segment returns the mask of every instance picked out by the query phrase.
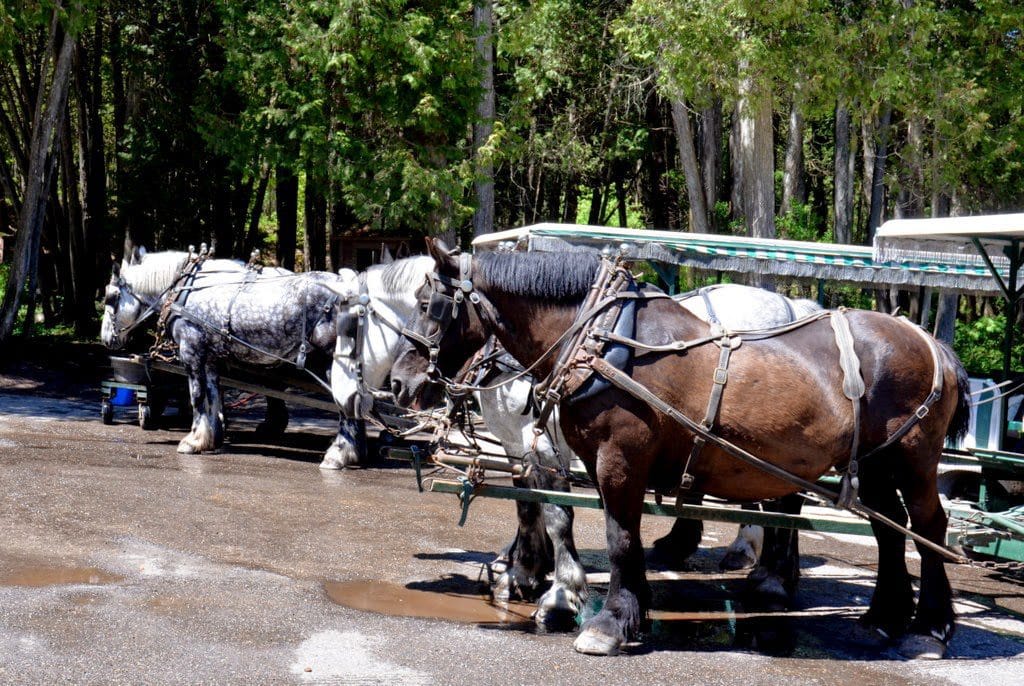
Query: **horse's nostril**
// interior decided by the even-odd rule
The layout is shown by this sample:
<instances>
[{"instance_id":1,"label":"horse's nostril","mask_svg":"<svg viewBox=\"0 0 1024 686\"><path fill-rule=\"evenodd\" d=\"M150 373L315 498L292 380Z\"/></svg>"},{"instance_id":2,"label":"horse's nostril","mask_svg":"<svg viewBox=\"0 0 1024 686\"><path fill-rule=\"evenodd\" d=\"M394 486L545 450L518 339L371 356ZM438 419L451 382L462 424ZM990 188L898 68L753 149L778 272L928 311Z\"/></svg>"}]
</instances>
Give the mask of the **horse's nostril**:
<instances>
[{"instance_id":1,"label":"horse's nostril","mask_svg":"<svg viewBox=\"0 0 1024 686\"><path fill-rule=\"evenodd\" d=\"M392 379L391 384L391 390L393 394L396 398L400 398L402 393L403 387L402 382L398 379Z\"/></svg>"}]
</instances>

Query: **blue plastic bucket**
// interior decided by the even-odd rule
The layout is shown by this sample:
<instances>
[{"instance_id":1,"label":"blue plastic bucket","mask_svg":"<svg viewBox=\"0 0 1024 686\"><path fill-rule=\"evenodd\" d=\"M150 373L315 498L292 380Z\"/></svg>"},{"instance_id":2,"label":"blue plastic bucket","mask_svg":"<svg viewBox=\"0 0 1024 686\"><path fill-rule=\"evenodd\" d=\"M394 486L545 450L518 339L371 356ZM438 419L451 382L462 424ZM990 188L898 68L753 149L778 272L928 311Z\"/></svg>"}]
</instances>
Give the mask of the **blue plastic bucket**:
<instances>
[{"instance_id":1,"label":"blue plastic bucket","mask_svg":"<svg viewBox=\"0 0 1024 686\"><path fill-rule=\"evenodd\" d=\"M134 390L127 388L120 387L115 389L110 399L111 403L116 406L127 406L133 404L135 399L135 392Z\"/></svg>"}]
</instances>

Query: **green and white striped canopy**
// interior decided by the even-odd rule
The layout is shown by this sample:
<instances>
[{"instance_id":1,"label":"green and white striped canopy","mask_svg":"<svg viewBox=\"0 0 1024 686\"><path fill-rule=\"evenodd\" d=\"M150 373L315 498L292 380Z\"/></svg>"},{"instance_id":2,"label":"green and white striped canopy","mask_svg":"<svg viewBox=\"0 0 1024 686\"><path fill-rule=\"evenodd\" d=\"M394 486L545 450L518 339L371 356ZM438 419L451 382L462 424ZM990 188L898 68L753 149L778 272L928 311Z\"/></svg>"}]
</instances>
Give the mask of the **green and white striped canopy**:
<instances>
[{"instance_id":1,"label":"green and white striped canopy","mask_svg":"<svg viewBox=\"0 0 1024 686\"><path fill-rule=\"evenodd\" d=\"M480 236L472 242L477 250L511 249L549 251L595 250L620 252L632 259L653 260L665 263L711 270L833 280L869 287L905 286L909 288L922 286L995 296L1001 292L998 284L984 264L943 258L933 253L930 259L910 259L878 260L872 247L657 230L639 230L579 225L545 223Z\"/></svg>"}]
</instances>

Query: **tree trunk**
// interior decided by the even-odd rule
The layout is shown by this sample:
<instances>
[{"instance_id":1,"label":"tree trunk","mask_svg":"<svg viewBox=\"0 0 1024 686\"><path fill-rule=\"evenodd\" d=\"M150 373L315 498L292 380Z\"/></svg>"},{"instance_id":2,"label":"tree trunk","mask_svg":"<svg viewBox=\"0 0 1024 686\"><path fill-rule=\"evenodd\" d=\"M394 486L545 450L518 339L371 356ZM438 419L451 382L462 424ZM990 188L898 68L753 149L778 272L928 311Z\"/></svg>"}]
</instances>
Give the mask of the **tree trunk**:
<instances>
[{"instance_id":1,"label":"tree trunk","mask_svg":"<svg viewBox=\"0 0 1024 686\"><path fill-rule=\"evenodd\" d=\"M775 207L774 184L774 155L771 99L769 93L757 87L749 78L744 78L741 87L741 98L739 102L740 122L740 149L744 159L743 200L745 223L748 236L772 239L775 235L774 212Z\"/></svg>"},{"instance_id":2,"label":"tree trunk","mask_svg":"<svg viewBox=\"0 0 1024 686\"><path fill-rule=\"evenodd\" d=\"M623 228L628 227L628 214L627 216L628 202L623 174L616 174L615 185L617 203L618 225Z\"/></svg>"},{"instance_id":3,"label":"tree trunk","mask_svg":"<svg viewBox=\"0 0 1024 686\"><path fill-rule=\"evenodd\" d=\"M744 221L744 192L746 172L745 166L746 160L740 140L740 128L741 116L738 102L733 111L732 121L730 128L729 145L731 178L730 199L730 221Z\"/></svg>"},{"instance_id":4,"label":"tree trunk","mask_svg":"<svg viewBox=\"0 0 1024 686\"><path fill-rule=\"evenodd\" d=\"M259 247L259 226L261 218L270 176L270 167L265 165L261 170L260 178L251 208L241 252L242 256L247 260L253 251Z\"/></svg>"},{"instance_id":5,"label":"tree trunk","mask_svg":"<svg viewBox=\"0 0 1024 686\"><path fill-rule=\"evenodd\" d=\"M685 101L675 98L672 102L672 118L676 134L680 162L685 179L690 207L690 230L699 233L709 233L708 212L702 177L695 150L693 133L689 118L689 113Z\"/></svg>"},{"instance_id":6,"label":"tree trunk","mask_svg":"<svg viewBox=\"0 0 1024 686\"><path fill-rule=\"evenodd\" d=\"M561 222L566 223L574 224L577 220L579 193L578 179L573 177L567 181L565 192L565 199L563 207Z\"/></svg>"},{"instance_id":7,"label":"tree trunk","mask_svg":"<svg viewBox=\"0 0 1024 686\"><path fill-rule=\"evenodd\" d=\"M780 211L783 216L789 214L795 206L806 202L806 188L804 176L803 138L805 129L800 99L799 84L797 84L796 91L790 109L781 205Z\"/></svg>"},{"instance_id":8,"label":"tree trunk","mask_svg":"<svg viewBox=\"0 0 1024 686\"><path fill-rule=\"evenodd\" d=\"M287 269L295 269L295 255L297 240L297 222L298 178L291 169L283 165L279 165L276 169L276 210L278 222L278 231L276 251L278 265Z\"/></svg>"},{"instance_id":9,"label":"tree trunk","mask_svg":"<svg viewBox=\"0 0 1024 686\"><path fill-rule=\"evenodd\" d=\"M42 229L47 207L54 158L50 153L53 147L58 121L65 108L75 45L73 37L64 34L50 80L41 78L36 100L29 157L29 172L25 182L25 194L19 219L13 259L6 289L0 311L0 345L7 341L13 331L24 285L35 283ZM59 18L64 10L58 1L51 23L48 54L56 50L59 31Z\"/></svg>"},{"instance_id":10,"label":"tree trunk","mask_svg":"<svg viewBox=\"0 0 1024 686\"><path fill-rule=\"evenodd\" d=\"M675 218L677 214L671 210L675 204L672 197L673 193L669 186L667 176L674 161L672 136L666 120L670 117L666 103L657 93L656 89L650 89L645 104L645 125L648 131L648 143L640 166L641 202L644 209L644 225L660 229L669 229L678 228Z\"/></svg>"},{"instance_id":11,"label":"tree trunk","mask_svg":"<svg viewBox=\"0 0 1024 686\"><path fill-rule=\"evenodd\" d=\"M494 214L495 206L493 165L488 154L480 152L492 136L495 113L495 92L493 76L493 0L475 0L473 17L474 29L476 37L475 44L480 71L481 99L477 106L477 120L473 127L473 143L476 179L474 183L477 202L477 207L473 216L473 227L474 237L494 231Z\"/></svg>"},{"instance_id":12,"label":"tree trunk","mask_svg":"<svg viewBox=\"0 0 1024 686\"><path fill-rule=\"evenodd\" d=\"M724 228L716 225L718 217L714 209L721 196L722 140L723 130L722 103L720 99L715 98L712 105L702 110L698 132L701 153L700 161L706 207L709 215L709 226L711 231L718 232Z\"/></svg>"},{"instance_id":13,"label":"tree trunk","mask_svg":"<svg viewBox=\"0 0 1024 686\"><path fill-rule=\"evenodd\" d=\"M835 110L834 196L835 234L835 243L848 244L852 243L852 230L854 199L854 177L851 162L851 133L850 110L844 102L839 101Z\"/></svg>"},{"instance_id":14,"label":"tree trunk","mask_svg":"<svg viewBox=\"0 0 1024 686\"><path fill-rule=\"evenodd\" d=\"M601 224L603 200L604 196L604 187L595 183L592 187L591 200L591 204L588 216L588 224L596 226Z\"/></svg>"},{"instance_id":15,"label":"tree trunk","mask_svg":"<svg viewBox=\"0 0 1024 686\"><path fill-rule=\"evenodd\" d=\"M305 217L305 230L304 253L306 270L322 271L326 269L326 252L327 204L323 184L315 179L313 167L310 163L307 168L304 199Z\"/></svg>"},{"instance_id":16,"label":"tree trunk","mask_svg":"<svg viewBox=\"0 0 1024 686\"><path fill-rule=\"evenodd\" d=\"M880 118L877 126L872 169L871 198L868 228L868 243L873 243L875 232L881 224L884 207L885 196L884 179L887 155L888 139L891 117L891 107L886 106Z\"/></svg>"},{"instance_id":17,"label":"tree trunk","mask_svg":"<svg viewBox=\"0 0 1024 686\"><path fill-rule=\"evenodd\" d=\"M66 212L63 221L54 225L58 243L57 250L53 256L57 272L59 293L63 296L65 305L62 309L62 324L74 323L77 329L85 329L88 325L90 308L95 313L92 294L82 303L78 297L82 278L89 279L89 273L79 273L84 267L84 213L79 186L80 177L76 161L75 148L77 137L72 129L70 108L65 108L59 143L61 157L58 167Z\"/></svg>"},{"instance_id":18,"label":"tree trunk","mask_svg":"<svg viewBox=\"0 0 1024 686\"><path fill-rule=\"evenodd\" d=\"M97 247L106 225L107 205L105 146L102 115L103 16L97 16L90 51L80 49L76 77L79 125L78 151L80 168L79 173L82 189L82 222L77 239L79 248L71 262L75 282L76 334L82 337L95 337L98 323L94 304L95 292L101 282L97 276L106 265L101 259Z\"/></svg>"}]
</instances>

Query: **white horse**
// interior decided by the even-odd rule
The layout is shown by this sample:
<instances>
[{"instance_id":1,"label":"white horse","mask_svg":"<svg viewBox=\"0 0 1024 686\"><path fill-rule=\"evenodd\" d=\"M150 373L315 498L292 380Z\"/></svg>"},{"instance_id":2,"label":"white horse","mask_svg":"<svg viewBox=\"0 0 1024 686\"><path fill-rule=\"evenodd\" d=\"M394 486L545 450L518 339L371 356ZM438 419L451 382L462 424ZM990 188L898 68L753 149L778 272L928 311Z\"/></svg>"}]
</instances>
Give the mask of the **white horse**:
<instances>
[{"instance_id":1,"label":"white horse","mask_svg":"<svg viewBox=\"0 0 1024 686\"><path fill-rule=\"evenodd\" d=\"M104 296L104 313L101 326L101 340L110 349L121 349L134 331L158 318L166 300L176 286L185 286L195 305L200 299L224 300L229 307L242 304L233 302L231 294L238 293L244 284L249 291L252 287L300 278L288 270L274 267L263 268L257 273L236 260L208 259L193 265L194 254L177 251L148 253L140 249L115 266ZM194 411L192 431L179 445L178 451L189 453L215 449L219 446L217 426L223 426L223 413L218 390L207 388L208 383L194 383L190 376L190 393L195 404L197 395L209 399ZM324 456L324 464L349 464L357 461L358 430L342 416L336 437ZM262 428L267 431L283 431L287 423L287 413L282 402L268 398L268 418ZM220 355L210 356L209 364L214 364ZM333 348L333 327L329 344Z\"/></svg>"},{"instance_id":2,"label":"white horse","mask_svg":"<svg viewBox=\"0 0 1024 686\"><path fill-rule=\"evenodd\" d=\"M349 272L333 287L348 305L348 314L339 314L339 333L331 376L332 391L336 402L351 417L367 412L372 405L371 389L382 389L402 339L401 330L418 306L415 294L435 265L431 257L416 257L385 265L376 265L360 276ZM554 571L552 585L540 596L534 620L547 627L564 627L579 611L588 594L586 576L572 538L572 508L517 502L519 525L515 540L506 552L508 565L495 584L495 597L531 596L538 592L548 571ZM535 451L535 460L550 469L534 470L535 474L552 479L552 468L568 471L573 455L557 428L557 417L552 418L545 433L535 442L531 379L518 376L517 365L509 359L485 383L496 388L477 394L483 420L511 458L523 458ZM740 285L726 285L707 288L679 298L682 305L704 319L730 330L762 328L792 321L819 308L813 301L794 301L769 291ZM679 519L661 547L686 547L691 554L700 540L699 523ZM726 555L739 555L753 564L759 555L760 527L744 526ZM566 488L564 482L544 484L546 488Z\"/></svg>"}]
</instances>

